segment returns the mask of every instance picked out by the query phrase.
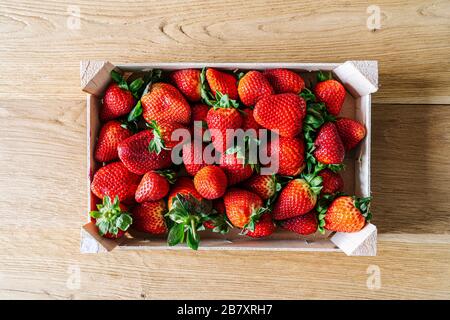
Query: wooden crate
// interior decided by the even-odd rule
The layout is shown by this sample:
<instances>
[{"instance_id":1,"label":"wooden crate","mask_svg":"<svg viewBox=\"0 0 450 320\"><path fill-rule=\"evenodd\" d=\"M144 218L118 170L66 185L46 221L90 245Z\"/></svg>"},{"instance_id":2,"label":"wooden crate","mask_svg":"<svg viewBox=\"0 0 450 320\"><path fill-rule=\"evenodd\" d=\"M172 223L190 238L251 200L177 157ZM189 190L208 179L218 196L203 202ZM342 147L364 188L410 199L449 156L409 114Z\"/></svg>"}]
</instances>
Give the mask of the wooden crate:
<instances>
[{"instance_id":1,"label":"wooden crate","mask_svg":"<svg viewBox=\"0 0 450 320\"><path fill-rule=\"evenodd\" d=\"M345 164L346 168L343 174L345 185L345 192L365 197L370 195L371 94L377 91L378 83L378 70L376 61L349 61L342 63L186 63L151 63L114 65L106 61L81 61L81 89L87 93L87 165L87 188L88 196L87 213L95 208L95 199L90 190L91 179L98 165L92 157L100 125L98 117L98 113L104 91L111 80L110 73L113 69L119 69L124 72L133 72L151 69L173 70L178 69L212 67L225 69L260 70L284 67L299 72L307 83L315 81L315 70L331 71L343 84L348 92L341 115L359 120L366 126L367 136L357 148L346 156ZM202 232L201 250L278 250L301 251L344 251L347 255L376 256L377 228L369 222L361 231L354 233L327 233L323 235L319 233L308 236L301 236L291 232L279 230L270 237L263 239L255 239L239 236L235 230L224 236L210 232ZM81 252L92 253L109 251L115 248L121 249L144 250L167 249L177 250L188 248L182 245L171 247L167 246L165 237L155 236L130 231L123 238L116 240L106 239L98 235L95 225L87 217L88 221L81 230Z\"/></svg>"}]
</instances>

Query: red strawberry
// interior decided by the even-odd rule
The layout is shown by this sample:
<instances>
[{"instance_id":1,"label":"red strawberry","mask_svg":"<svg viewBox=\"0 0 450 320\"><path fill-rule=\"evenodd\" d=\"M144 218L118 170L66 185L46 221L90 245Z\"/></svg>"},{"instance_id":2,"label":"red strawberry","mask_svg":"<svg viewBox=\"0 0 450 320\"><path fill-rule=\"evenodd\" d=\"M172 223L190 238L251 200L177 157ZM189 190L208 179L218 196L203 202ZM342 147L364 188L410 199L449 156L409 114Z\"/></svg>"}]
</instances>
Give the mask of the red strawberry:
<instances>
[{"instance_id":1,"label":"red strawberry","mask_svg":"<svg viewBox=\"0 0 450 320\"><path fill-rule=\"evenodd\" d=\"M232 75L209 67L206 71L206 79L213 95L216 96L217 91L224 95L228 95L229 98L233 100L238 100L237 82L236 78Z\"/></svg>"},{"instance_id":2,"label":"red strawberry","mask_svg":"<svg viewBox=\"0 0 450 320\"><path fill-rule=\"evenodd\" d=\"M134 195L140 180L139 176L131 172L120 162L113 162L102 167L95 173L91 185L91 190L94 195L101 199L105 196L108 196L113 199L117 196L119 201L126 201L134 199Z\"/></svg>"},{"instance_id":3,"label":"red strawberry","mask_svg":"<svg viewBox=\"0 0 450 320\"><path fill-rule=\"evenodd\" d=\"M233 143L233 134L227 134L227 130L235 130L241 127L242 123L242 118L238 110L234 108L212 108L208 111L207 118L207 124L211 134L211 138L215 149L220 152L225 152Z\"/></svg>"},{"instance_id":4,"label":"red strawberry","mask_svg":"<svg viewBox=\"0 0 450 320\"><path fill-rule=\"evenodd\" d=\"M340 164L343 162L345 155L345 150L341 139L339 135L335 124L331 122L326 122L320 129L314 142L315 149L313 154L317 161L324 164Z\"/></svg>"},{"instance_id":5,"label":"red strawberry","mask_svg":"<svg viewBox=\"0 0 450 320\"><path fill-rule=\"evenodd\" d=\"M224 200L226 211L227 216L231 223L235 226L239 228L243 228L246 224L250 222L250 216L262 208L263 202L261 198L257 195L249 191L235 188L230 188L224 196Z\"/></svg>"},{"instance_id":6,"label":"red strawberry","mask_svg":"<svg viewBox=\"0 0 450 320\"><path fill-rule=\"evenodd\" d=\"M327 209L324 219L325 223L324 227L328 230L340 232L355 232L360 230L364 227L366 220L370 220L369 204L370 198L365 198L359 199L348 196L342 196L335 199Z\"/></svg>"},{"instance_id":7,"label":"red strawberry","mask_svg":"<svg viewBox=\"0 0 450 320\"><path fill-rule=\"evenodd\" d=\"M196 143L192 142L183 145L182 154L182 159L187 173L192 176L195 176L198 171L207 165L204 161L203 157L204 145L202 144L197 145Z\"/></svg>"},{"instance_id":8,"label":"red strawberry","mask_svg":"<svg viewBox=\"0 0 450 320\"><path fill-rule=\"evenodd\" d=\"M182 70L178 70L171 73L170 77L171 81L184 95L189 101L195 102L201 100L201 86L200 77L201 71L196 69L184 69Z\"/></svg>"},{"instance_id":9,"label":"red strawberry","mask_svg":"<svg viewBox=\"0 0 450 320\"><path fill-rule=\"evenodd\" d=\"M198 171L194 178L194 184L196 189L202 197L210 200L219 198L223 196L226 190L227 186L227 178L223 170L216 166L209 165L205 167Z\"/></svg>"},{"instance_id":10,"label":"red strawberry","mask_svg":"<svg viewBox=\"0 0 450 320\"><path fill-rule=\"evenodd\" d=\"M261 127L255 120L253 114L253 110L249 108L245 108L247 109L243 109L241 115L243 120L242 125L242 129L245 131L250 129L254 129L256 133L257 137L258 136L259 130Z\"/></svg>"},{"instance_id":11,"label":"red strawberry","mask_svg":"<svg viewBox=\"0 0 450 320\"><path fill-rule=\"evenodd\" d=\"M143 111L143 117L149 124L154 120L158 122L174 122L187 125L190 121L191 117L191 110L188 103L180 92L176 88L169 84L165 83L154 83L148 93L143 96L141 100Z\"/></svg>"},{"instance_id":12,"label":"red strawberry","mask_svg":"<svg viewBox=\"0 0 450 320\"><path fill-rule=\"evenodd\" d=\"M192 117L194 137L196 139L202 140L203 142L203 136L207 126L206 120L209 109L208 105L202 104L197 104L192 107ZM200 131L195 131L196 127L200 128Z\"/></svg>"},{"instance_id":13,"label":"red strawberry","mask_svg":"<svg viewBox=\"0 0 450 320\"><path fill-rule=\"evenodd\" d=\"M173 186L169 193L168 198L168 205L169 211L172 207L172 203L174 199L174 197L178 195L179 194L186 196L190 195L200 201L203 199L202 197L195 188L194 182L189 178L187 177L179 177Z\"/></svg>"},{"instance_id":14,"label":"red strawberry","mask_svg":"<svg viewBox=\"0 0 450 320\"><path fill-rule=\"evenodd\" d=\"M314 88L314 92L317 98L320 102L324 102L327 110L331 115L336 116L339 114L342 108L345 98L346 91L342 84L335 80L331 79L320 82L318 82Z\"/></svg>"},{"instance_id":15,"label":"red strawberry","mask_svg":"<svg viewBox=\"0 0 450 320\"><path fill-rule=\"evenodd\" d=\"M276 93L291 93L298 94L305 88L305 84L303 79L296 73L290 70L286 69L273 69L264 71L264 75L268 80L271 85L274 89Z\"/></svg>"},{"instance_id":16,"label":"red strawberry","mask_svg":"<svg viewBox=\"0 0 450 320\"><path fill-rule=\"evenodd\" d=\"M304 179L296 179L289 182L282 190L275 204L273 211L273 217L277 220L282 220L305 214L313 209L317 201L317 194L320 193L320 180L315 178L308 181Z\"/></svg>"},{"instance_id":17,"label":"red strawberry","mask_svg":"<svg viewBox=\"0 0 450 320\"><path fill-rule=\"evenodd\" d=\"M279 135L287 137L293 137L301 132L303 124L303 120L306 114L306 103L304 99L295 94L289 93L279 94L266 97L257 102L254 109L253 115L256 121L263 127L272 130L278 130Z\"/></svg>"},{"instance_id":18,"label":"red strawberry","mask_svg":"<svg viewBox=\"0 0 450 320\"><path fill-rule=\"evenodd\" d=\"M139 185L136 191L135 196L136 201L140 203L148 201L156 201L161 199L167 195L169 191L170 187L169 183L173 182L175 174L169 170L165 172L158 172L152 171L148 172L143 176Z\"/></svg>"},{"instance_id":19,"label":"red strawberry","mask_svg":"<svg viewBox=\"0 0 450 320\"><path fill-rule=\"evenodd\" d=\"M102 121L106 121L114 119L122 116L128 114L132 110L134 106L136 101L131 92L125 89L121 89L117 83L111 83L108 87L103 98L103 104L100 110L100 118Z\"/></svg>"},{"instance_id":20,"label":"red strawberry","mask_svg":"<svg viewBox=\"0 0 450 320\"><path fill-rule=\"evenodd\" d=\"M277 192L277 183L275 175L262 175L256 174L249 179L244 182L243 185L245 188L261 197L264 201L270 198Z\"/></svg>"},{"instance_id":21,"label":"red strawberry","mask_svg":"<svg viewBox=\"0 0 450 320\"><path fill-rule=\"evenodd\" d=\"M98 204L97 207L98 211L90 211L91 220L96 226L100 235L106 238L113 239L121 238L125 233L133 221L131 216L128 213L128 208L121 203L120 204L117 195L112 202L109 196L104 196L102 204Z\"/></svg>"},{"instance_id":22,"label":"red strawberry","mask_svg":"<svg viewBox=\"0 0 450 320\"><path fill-rule=\"evenodd\" d=\"M272 95L275 92L269 82L261 72L257 71L249 71L240 79L238 87L238 91L240 99L244 105L249 106L254 106L261 98Z\"/></svg>"},{"instance_id":23,"label":"red strawberry","mask_svg":"<svg viewBox=\"0 0 450 320\"><path fill-rule=\"evenodd\" d=\"M158 200L160 201L145 202L137 205L133 210L133 229L143 232L154 234L163 234L167 232L167 227L165 222L164 215L167 211L166 205L163 200Z\"/></svg>"},{"instance_id":24,"label":"red strawberry","mask_svg":"<svg viewBox=\"0 0 450 320\"><path fill-rule=\"evenodd\" d=\"M332 170L326 169L321 171L320 171L318 175L322 177L322 187L321 194L333 194L337 192L342 192L344 187L344 183L343 179L339 173L331 171Z\"/></svg>"},{"instance_id":25,"label":"red strawberry","mask_svg":"<svg viewBox=\"0 0 450 320\"><path fill-rule=\"evenodd\" d=\"M122 127L119 121L112 120L104 124L100 131L97 142L95 147L95 151L94 156L95 160L99 162L107 162L118 159L118 153L117 148L120 142L124 140L132 135L131 131Z\"/></svg>"},{"instance_id":26,"label":"red strawberry","mask_svg":"<svg viewBox=\"0 0 450 320\"><path fill-rule=\"evenodd\" d=\"M294 176L298 175L302 172L305 167L305 145L303 141L298 138L290 138L279 136L276 139L272 140L268 147L264 152L273 159L278 160L278 169L275 173L286 176Z\"/></svg>"},{"instance_id":27,"label":"red strawberry","mask_svg":"<svg viewBox=\"0 0 450 320\"><path fill-rule=\"evenodd\" d=\"M238 153L227 154L223 153L220 158L220 167L225 173L228 179L228 185L234 185L247 179L252 176L253 172L252 166L249 164L244 164L244 160L238 157Z\"/></svg>"},{"instance_id":28,"label":"red strawberry","mask_svg":"<svg viewBox=\"0 0 450 320\"><path fill-rule=\"evenodd\" d=\"M155 152L149 150L149 145L155 135L149 130L144 130L126 139L119 144L118 149L119 158L130 171L137 174L142 175L149 171L162 169L170 167L172 163L170 151L164 149L158 154Z\"/></svg>"},{"instance_id":29,"label":"red strawberry","mask_svg":"<svg viewBox=\"0 0 450 320\"><path fill-rule=\"evenodd\" d=\"M292 231L301 235L307 235L312 234L316 232L318 227L318 222L317 217L315 211L311 211L303 215L298 216L288 219L282 221L281 226L282 228L287 230Z\"/></svg>"},{"instance_id":30,"label":"red strawberry","mask_svg":"<svg viewBox=\"0 0 450 320\"><path fill-rule=\"evenodd\" d=\"M264 213L254 225L253 231L248 230L245 230L245 235L246 235L253 238L260 238L270 236L275 231L276 227L273 221L272 216L268 213Z\"/></svg>"},{"instance_id":31,"label":"red strawberry","mask_svg":"<svg viewBox=\"0 0 450 320\"><path fill-rule=\"evenodd\" d=\"M337 129L340 137L341 137L345 150L348 151L354 148L365 138L366 132L364 125L355 120L347 118L339 118L336 122Z\"/></svg>"}]
</instances>

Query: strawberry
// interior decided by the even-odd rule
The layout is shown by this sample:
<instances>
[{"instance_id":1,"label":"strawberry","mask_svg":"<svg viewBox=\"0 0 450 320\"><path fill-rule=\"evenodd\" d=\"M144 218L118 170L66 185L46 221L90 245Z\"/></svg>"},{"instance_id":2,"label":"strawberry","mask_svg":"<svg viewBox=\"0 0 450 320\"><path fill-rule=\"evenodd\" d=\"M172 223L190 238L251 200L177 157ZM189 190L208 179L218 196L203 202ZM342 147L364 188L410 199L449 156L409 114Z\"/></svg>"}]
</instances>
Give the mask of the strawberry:
<instances>
[{"instance_id":1,"label":"strawberry","mask_svg":"<svg viewBox=\"0 0 450 320\"><path fill-rule=\"evenodd\" d=\"M153 151L149 151L149 145L154 137L153 133L149 130L144 130L128 138L120 143L118 147L118 154L120 159L123 163L131 172L142 175L149 171L162 169L170 167L172 163L170 151L163 149L159 154Z\"/></svg>"},{"instance_id":2,"label":"strawberry","mask_svg":"<svg viewBox=\"0 0 450 320\"><path fill-rule=\"evenodd\" d=\"M186 197L191 196L200 201L203 199L202 197L195 188L194 182L190 178L186 177L179 177L171 189L168 196L168 206L169 210L171 210L174 199L177 195L181 195L186 196Z\"/></svg>"},{"instance_id":3,"label":"strawberry","mask_svg":"<svg viewBox=\"0 0 450 320\"><path fill-rule=\"evenodd\" d=\"M135 194L135 200L139 203L150 201L156 201L161 199L167 195L170 188L170 184L173 184L175 179L175 173L169 169L165 171L150 171L145 174L142 178L138 187Z\"/></svg>"},{"instance_id":4,"label":"strawberry","mask_svg":"<svg viewBox=\"0 0 450 320\"><path fill-rule=\"evenodd\" d=\"M278 94L266 97L263 98L256 103L253 114L253 115L257 123L263 127L272 130L278 130L279 135L287 137L293 137L301 132L304 118L306 114L306 104L305 100L296 94L288 93Z\"/></svg>"},{"instance_id":5,"label":"strawberry","mask_svg":"<svg viewBox=\"0 0 450 320\"><path fill-rule=\"evenodd\" d=\"M201 87L200 74L201 74L200 70L194 69L181 69L183 70L178 70L171 73L169 77L171 81L184 95L188 100L193 102L200 101L201 97Z\"/></svg>"},{"instance_id":6,"label":"strawberry","mask_svg":"<svg viewBox=\"0 0 450 320\"><path fill-rule=\"evenodd\" d=\"M262 214L258 221L254 223L254 225L253 230L251 230L245 229L244 234L250 237L255 238L260 238L269 236L274 233L276 227L273 221L272 217L270 213L266 213Z\"/></svg>"},{"instance_id":7,"label":"strawberry","mask_svg":"<svg viewBox=\"0 0 450 320\"><path fill-rule=\"evenodd\" d=\"M240 99L244 105L249 106L254 106L261 98L272 95L275 92L269 82L261 72L257 71L248 71L240 80L238 86L238 92Z\"/></svg>"},{"instance_id":8,"label":"strawberry","mask_svg":"<svg viewBox=\"0 0 450 320\"><path fill-rule=\"evenodd\" d=\"M207 165L204 161L203 157L204 145L202 144L197 145L195 142L189 142L191 143L184 144L182 150L182 159L187 173L192 176L195 176L198 171Z\"/></svg>"},{"instance_id":9,"label":"strawberry","mask_svg":"<svg viewBox=\"0 0 450 320\"><path fill-rule=\"evenodd\" d=\"M96 161L101 162L107 162L118 159L118 153L117 148L120 142L121 142L132 135L132 132L127 129L122 127L120 121L111 120L103 125L100 131L97 142L95 148L94 157Z\"/></svg>"},{"instance_id":10,"label":"strawberry","mask_svg":"<svg viewBox=\"0 0 450 320\"><path fill-rule=\"evenodd\" d=\"M227 134L227 130L235 130L241 127L242 123L242 118L239 112L236 108L212 108L208 111L207 118L207 125L210 130L212 142L216 150L220 152L225 152L233 143L233 134Z\"/></svg>"},{"instance_id":11,"label":"strawberry","mask_svg":"<svg viewBox=\"0 0 450 320\"><path fill-rule=\"evenodd\" d=\"M192 110L192 118L193 126L194 138L203 141L203 139L204 133L207 127L207 126L206 120L209 109L208 105L202 104L197 104L192 107L191 112ZM197 127L201 129L198 132L194 130Z\"/></svg>"},{"instance_id":12,"label":"strawberry","mask_svg":"<svg viewBox=\"0 0 450 320\"><path fill-rule=\"evenodd\" d=\"M241 128L245 131L250 129L254 129L258 137L259 130L261 127L255 120L253 114L253 110L249 108L248 108L241 110L241 115L243 120Z\"/></svg>"},{"instance_id":13,"label":"strawberry","mask_svg":"<svg viewBox=\"0 0 450 320\"><path fill-rule=\"evenodd\" d=\"M305 167L305 145L303 141L299 138L290 138L279 136L271 141L267 148L268 149L263 149L266 154L272 158L278 161L278 169L275 173L286 176L294 176L298 175L302 172Z\"/></svg>"},{"instance_id":14,"label":"strawberry","mask_svg":"<svg viewBox=\"0 0 450 320\"><path fill-rule=\"evenodd\" d=\"M252 176L253 172L253 167L249 164L245 164L245 161L238 156L238 153L234 153L226 154L228 153L223 153L220 158L219 163L220 168L224 171L228 179L228 185L234 185L243 181L247 179Z\"/></svg>"},{"instance_id":15,"label":"strawberry","mask_svg":"<svg viewBox=\"0 0 450 320\"><path fill-rule=\"evenodd\" d=\"M340 196L333 200L326 211L325 215L319 215L319 219L323 219L321 226L328 230L340 232L357 232L363 228L367 220L371 220L371 215L369 210L370 198L357 198L349 196Z\"/></svg>"},{"instance_id":16,"label":"strawberry","mask_svg":"<svg viewBox=\"0 0 450 320\"><path fill-rule=\"evenodd\" d=\"M100 235L106 238L114 239L121 238L128 229L131 224L132 224L133 220L128 212L128 208L119 202L119 196L114 197L114 201L112 202L110 196L103 196L103 203L97 205L98 211L90 211L91 220L97 227Z\"/></svg>"},{"instance_id":17,"label":"strawberry","mask_svg":"<svg viewBox=\"0 0 450 320\"><path fill-rule=\"evenodd\" d=\"M127 169L123 163L119 162L113 162L102 167L95 173L91 185L91 190L94 195L101 199L108 195L111 199L117 196L119 201L128 201L134 199L135 192L139 183L140 177Z\"/></svg>"},{"instance_id":18,"label":"strawberry","mask_svg":"<svg viewBox=\"0 0 450 320\"><path fill-rule=\"evenodd\" d=\"M354 148L365 138L366 132L364 125L355 120L347 118L341 118L336 120L336 124L339 135L341 137L345 150L348 151Z\"/></svg>"},{"instance_id":19,"label":"strawberry","mask_svg":"<svg viewBox=\"0 0 450 320\"><path fill-rule=\"evenodd\" d=\"M149 92L144 95L141 100L143 115L144 118L149 124L154 120L158 122L174 122L186 125L189 124L191 117L191 110L189 105L182 94L177 89L171 85L166 83L155 83L151 85Z\"/></svg>"},{"instance_id":20,"label":"strawberry","mask_svg":"<svg viewBox=\"0 0 450 320\"><path fill-rule=\"evenodd\" d=\"M318 76L319 82L315 86L313 90L318 101L325 103L326 109L331 115L336 116L340 113L344 102L346 93L345 89L341 83L328 77L321 73L319 73Z\"/></svg>"},{"instance_id":21,"label":"strawberry","mask_svg":"<svg viewBox=\"0 0 450 320\"><path fill-rule=\"evenodd\" d=\"M320 188L321 178L319 177L315 177L311 175L307 175L304 179L295 179L290 181L282 190L275 203L273 214L274 219L278 220L282 220L305 214L313 209L317 201L317 196L320 192L321 186Z\"/></svg>"},{"instance_id":22,"label":"strawberry","mask_svg":"<svg viewBox=\"0 0 450 320\"><path fill-rule=\"evenodd\" d=\"M281 222L281 227L287 230L292 231L301 235L307 235L312 234L316 232L318 228L318 222L317 217L315 211L311 211L306 214L287 219Z\"/></svg>"},{"instance_id":23,"label":"strawberry","mask_svg":"<svg viewBox=\"0 0 450 320\"><path fill-rule=\"evenodd\" d=\"M333 194L338 192L342 192L344 187L344 182L342 177L339 173L331 171L330 169L326 169L319 172L318 175L322 177L322 187L321 194Z\"/></svg>"},{"instance_id":24,"label":"strawberry","mask_svg":"<svg viewBox=\"0 0 450 320\"><path fill-rule=\"evenodd\" d=\"M296 73L290 70L286 69L273 69L264 71L264 75L268 80L271 85L274 89L275 93L291 93L298 94L305 88L305 84L303 79Z\"/></svg>"},{"instance_id":25,"label":"strawberry","mask_svg":"<svg viewBox=\"0 0 450 320\"><path fill-rule=\"evenodd\" d=\"M100 110L100 118L103 122L110 120L123 116L127 114L132 110L134 106L136 101L132 93L128 90L121 88L118 83L113 83L109 85L104 94L102 107Z\"/></svg>"},{"instance_id":26,"label":"strawberry","mask_svg":"<svg viewBox=\"0 0 450 320\"><path fill-rule=\"evenodd\" d=\"M226 210L226 214L231 223L238 228L242 228L250 222L250 216L255 213L259 211L262 207L263 203L262 199L256 194L246 190L235 188L230 188L224 196L224 202Z\"/></svg>"},{"instance_id":27,"label":"strawberry","mask_svg":"<svg viewBox=\"0 0 450 320\"><path fill-rule=\"evenodd\" d=\"M256 194L262 198L260 199L266 200L274 196L277 191L279 191L280 185L277 183L275 175L261 175L258 174L254 175L243 183L243 187Z\"/></svg>"},{"instance_id":28,"label":"strawberry","mask_svg":"<svg viewBox=\"0 0 450 320\"><path fill-rule=\"evenodd\" d=\"M343 162L345 155L345 150L341 139L339 135L335 124L331 122L327 122L320 128L318 133L314 142L315 149L313 154L317 161L323 164L340 164Z\"/></svg>"},{"instance_id":29,"label":"strawberry","mask_svg":"<svg viewBox=\"0 0 450 320\"><path fill-rule=\"evenodd\" d=\"M227 186L227 178L223 170L216 166L209 165L205 167L198 171L194 178L194 184L196 189L203 198L211 200L219 198L223 196L226 190Z\"/></svg>"},{"instance_id":30,"label":"strawberry","mask_svg":"<svg viewBox=\"0 0 450 320\"><path fill-rule=\"evenodd\" d=\"M235 77L231 74L216 70L217 69L209 68L206 70L205 77L207 82L211 90L213 96L217 98L217 93L219 92L223 95L228 95L229 99L236 100L238 99L237 81Z\"/></svg>"},{"instance_id":31,"label":"strawberry","mask_svg":"<svg viewBox=\"0 0 450 320\"><path fill-rule=\"evenodd\" d=\"M167 227L165 222L164 215L167 211L166 204L162 199L158 201L153 201L141 203L136 206L133 210L133 217L134 221L132 226L135 230L152 234L163 234L167 232Z\"/></svg>"},{"instance_id":32,"label":"strawberry","mask_svg":"<svg viewBox=\"0 0 450 320\"><path fill-rule=\"evenodd\" d=\"M149 147L149 151L159 154L163 148L164 149L169 150L176 146L180 141L172 139L172 135L176 130L183 129L187 130L186 126L173 122L161 122L151 121L148 125L149 128L151 128L153 134L153 138L150 142Z\"/></svg>"}]
</instances>

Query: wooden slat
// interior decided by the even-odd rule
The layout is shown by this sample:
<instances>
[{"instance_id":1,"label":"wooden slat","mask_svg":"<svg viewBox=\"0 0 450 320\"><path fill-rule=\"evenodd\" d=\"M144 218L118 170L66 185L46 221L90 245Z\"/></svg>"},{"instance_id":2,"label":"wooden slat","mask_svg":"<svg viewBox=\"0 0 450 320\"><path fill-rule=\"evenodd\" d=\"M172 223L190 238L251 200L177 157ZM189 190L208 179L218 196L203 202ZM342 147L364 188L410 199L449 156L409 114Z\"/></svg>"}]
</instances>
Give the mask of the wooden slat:
<instances>
[{"instance_id":1,"label":"wooden slat","mask_svg":"<svg viewBox=\"0 0 450 320\"><path fill-rule=\"evenodd\" d=\"M449 1L376 1L381 10L381 29L374 32L367 28L367 1L316 1L313 5L296 1L192 1L182 4L178 1L139 1L131 3L120 1L70 1L71 5L78 6L81 13L81 30L67 29L69 5L59 1L27 1L0 2L0 17L2 24L0 35L0 59L2 63L2 76L0 80L0 98L6 99L23 94L34 99L57 95L61 98L80 99L78 61L88 59L109 60L116 63L154 61L166 62L189 61L267 62L274 61L299 62L340 62L346 60L379 60L381 89L374 99L378 103L425 103L450 104L450 72L448 65L450 54L450 19L446 13L450 10Z\"/></svg>"},{"instance_id":2,"label":"wooden slat","mask_svg":"<svg viewBox=\"0 0 450 320\"><path fill-rule=\"evenodd\" d=\"M48 99L28 100L17 99L0 102L0 192L2 199L0 210L0 241L3 245L0 254L0 298L233 298L443 298L450 298L449 268L450 256L449 220L447 207L448 199L444 192L450 177L448 154L450 137L446 125L450 119L450 109L446 106L412 105L373 105L373 131L372 178L375 222L380 232L377 257L347 257L342 254L273 252L201 252L181 251L130 252L116 251L106 255L79 255L80 227L85 220L85 100ZM381 290L367 289L367 269L371 265L379 266L381 273ZM73 289L70 276L79 267L81 274L81 289Z\"/></svg>"}]
</instances>

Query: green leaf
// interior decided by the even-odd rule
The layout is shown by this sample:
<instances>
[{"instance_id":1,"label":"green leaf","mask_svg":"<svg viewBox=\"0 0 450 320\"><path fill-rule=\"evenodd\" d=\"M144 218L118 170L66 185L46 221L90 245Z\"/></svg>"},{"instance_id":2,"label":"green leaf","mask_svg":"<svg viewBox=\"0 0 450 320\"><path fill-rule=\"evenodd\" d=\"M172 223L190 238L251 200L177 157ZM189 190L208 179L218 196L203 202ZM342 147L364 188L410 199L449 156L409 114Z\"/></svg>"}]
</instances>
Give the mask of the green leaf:
<instances>
[{"instance_id":1,"label":"green leaf","mask_svg":"<svg viewBox=\"0 0 450 320\"><path fill-rule=\"evenodd\" d=\"M167 241L169 246L174 246L184 241L184 225L182 224L175 224L170 230L169 232Z\"/></svg>"},{"instance_id":2,"label":"green leaf","mask_svg":"<svg viewBox=\"0 0 450 320\"><path fill-rule=\"evenodd\" d=\"M100 217L101 217L101 213L98 211L91 211L90 214L90 216L96 219Z\"/></svg>"},{"instance_id":3,"label":"green leaf","mask_svg":"<svg viewBox=\"0 0 450 320\"><path fill-rule=\"evenodd\" d=\"M123 231L127 231L130 226L132 223L132 218L129 214L123 213L116 219L116 227Z\"/></svg>"},{"instance_id":4,"label":"green leaf","mask_svg":"<svg viewBox=\"0 0 450 320\"><path fill-rule=\"evenodd\" d=\"M139 89L143 86L144 82L145 81L141 78L137 78L139 79L134 80L129 86L131 92L133 93L137 93Z\"/></svg>"},{"instance_id":5,"label":"green leaf","mask_svg":"<svg viewBox=\"0 0 450 320\"><path fill-rule=\"evenodd\" d=\"M189 247L194 250L197 250L199 245L199 240L200 240L197 233L193 230L190 230L190 228L187 232L186 242Z\"/></svg>"},{"instance_id":6,"label":"green leaf","mask_svg":"<svg viewBox=\"0 0 450 320\"><path fill-rule=\"evenodd\" d=\"M331 72L327 72L325 75L322 71L319 71L317 75L317 78L319 82L320 82L332 79Z\"/></svg>"},{"instance_id":7,"label":"green leaf","mask_svg":"<svg viewBox=\"0 0 450 320\"><path fill-rule=\"evenodd\" d=\"M142 105L140 100L139 100L131 111L128 116L127 121L130 122L137 120L141 115L143 112L143 110Z\"/></svg>"},{"instance_id":8,"label":"green leaf","mask_svg":"<svg viewBox=\"0 0 450 320\"><path fill-rule=\"evenodd\" d=\"M315 95L307 88L304 88L302 92L300 93L300 97L301 97L307 102L314 102L316 99Z\"/></svg>"},{"instance_id":9,"label":"green leaf","mask_svg":"<svg viewBox=\"0 0 450 320\"><path fill-rule=\"evenodd\" d=\"M97 226L99 230L99 234L102 236L108 233L109 231L110 226L110 222L106 220L102 219L103 220L97 220Z\"/></svg>"},{"instance_id":10,"label":"green leaf","mask_svg":"<svg viewBox=\"0 0 450 320\"><path fill-rule=\"evenodd\" d=\"M124 82L124 80L121 74L114 70L112 70L110 74L112 79L117 83L119 84L123 82Z\"/></svg>"}]
</instances>

